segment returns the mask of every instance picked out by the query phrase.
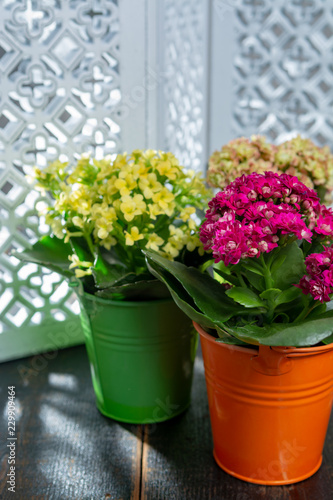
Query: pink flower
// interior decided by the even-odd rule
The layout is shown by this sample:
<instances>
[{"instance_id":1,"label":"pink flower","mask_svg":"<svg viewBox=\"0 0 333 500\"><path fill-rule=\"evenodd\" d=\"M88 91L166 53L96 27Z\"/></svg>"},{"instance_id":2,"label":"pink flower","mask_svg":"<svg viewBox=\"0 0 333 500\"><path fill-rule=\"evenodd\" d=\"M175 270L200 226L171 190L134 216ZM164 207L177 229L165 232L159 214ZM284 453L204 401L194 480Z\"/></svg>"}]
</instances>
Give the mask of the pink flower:
<instances>
[{"instance_id":1,"label":"pink flower","mask_svg":"<svg viewBox=\"0 0 333 500\"><path fill-rule=\"evenodd\" d=\"M213 253L216 262L223 260L226 265L233 264L237 264L244 253L248 251L248 247L246 243L246 237L241 229L240 223L235 222L233 227L227 227L226 229L222 229L219 234L215 236L214 242L212 246Z\"/></svg>"},{"instance_id":2,"label":"pink flower","mask_svg":"<svg viewBox=\"0 0 333 500\"><path fill-rule=\"evenodd\" d=\"M248 175L244 175L236 179L210 201L205 220L200 231L200 238L206 250L212 250L217 263L222 260L226 263L237 264L241 258L258 257L263 253L268 253L278 246L281 238L284 245L289 236L292 241L296 238L310 242L315 238L320 241L327 241L328 237L333 240L333 211L320 204L318 196L315 191L308 188L295 177L285 174L279 175L273 172L267 172L263 174L253 173Z\"/></svg>"},{"instance_id":3,"label":"pink flower","mask_svg":"<svg viewBox=\"0 0 333 500\"><path fill-rule=\"evenodd\" d=\"M326 248L325 248L324 252L310 254L305 260L307 275L302 277L299 284L295 286L301 289L304 294L311 294L314 300L320 300L320 302L326 302L330 301L330 294L333 293L333 264L332 260L333 254L333 247Z\"/></svg>"},{"instance_id":4,"label":"pink flower","mask_svg":"<svg viewBox=\"0 0 333 500\"><path fill-rule=\"evenodd\" d=\"M313 229L317 234L321 234L327 236L333 237L333 213L331 209L321 210L322 213L318 216L317 222L317 226Z\"/></svg>"},{"instance_id":5,"label":"pink flower","mask_svg":"<svg viewBox=\"0 0 333 500\"><path fill-rule=\"evenodd\" d=\"M321 281L314 280L310 280L309 293L313 296L314 300L318 300L323 303L324 302L329 302L330 298L329 294L333 292L332 291L331 287L327 286Z\"/></svg>"},{"instance_id":6,"label":"pink flower","mask_svg":"<svg viewBox=\"0 0 333 500\"><path fill-rule=\"evenodd\" d=\"M306 270L309 275L313 277L321 274L323 270L322 268L324 259L323 254L311 254L306 258L305 262L306 266Z\"/></svg>"}]
</instances>

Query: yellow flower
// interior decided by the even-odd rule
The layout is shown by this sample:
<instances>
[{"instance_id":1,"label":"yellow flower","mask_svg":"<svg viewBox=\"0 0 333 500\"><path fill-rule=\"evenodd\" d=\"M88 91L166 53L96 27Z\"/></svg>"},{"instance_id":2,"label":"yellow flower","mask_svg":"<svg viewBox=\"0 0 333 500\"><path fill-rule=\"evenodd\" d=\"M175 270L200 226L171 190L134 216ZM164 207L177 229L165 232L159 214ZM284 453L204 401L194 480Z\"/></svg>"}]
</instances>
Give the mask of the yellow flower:
<instances>
[{"instance_id":1,"label":"yellow flower","mask_svg":"<svg viewBox=\"0 0 333 500\"><path fill-rule=\"evenodd\" d=\"M66 235L64 239L64 243L67 243L71 240L69 239L75 237L79 237L83 236L83 233L81 232L72 232L72 233L66 229Z\"/></svg>"},{"instance_id":2,"label":"yellow flower","mask_svg":"<svg viewBox=\"0 0 333 500\"><path fill-rule=\"evenodd\" d=\"M83 228L84 226L84 222L82 218L78 216L74 216L72 219L73 224L78 227Z\"/></svg>"},{"instance_id":3,"label":"yellow flower","mask_svg":"<svg viewBox=\"0 0 333 500\"><path fill-rule=\"evenodd\" d=\"M130 229L130 233L126 232L128 231L125 232L126 240L126 245L129 246L133 246L135 242L140 240L144 238L143 234L140 234L139 229L135 226L134 226Z\"/></svg>"},{"instance_id":4,"label":"yellow flower","mask_svg":"<svg viewBox=\"0 0 333 500\"><path fill-rule=\"evenodd\" d=\"M63 227L61 221L58 219L51 219L49 223L49 220L46 216L46 223L50 224L52 231L55 236L60 239L64 239L65 236L63 231Z\"/></svg>"},{"instance_id":5,"label":"yellow flower","mask_svg":"<svg viewBox=\"0 0 333 500\"><path fill-rule=\"evenodd\" d=\"M152 200L160 206L167 215L171 216L175 206L174 199L174 195L170 192L168 188L164 187L163 188L163 189L153 195Z\"/></svg>"},{"instance_id":6,"label":"yellow flower","mask_svg":"<svg viewBox=\"0 0 333 500\"><path fill-rule=\"evenodd\" d=\"M177 227L170 223L169 228L170 235L166 244L163 249L167 254L173 258L175 258L179 255L179 251L183 248L186 241L188 237L184 232L182 228ZM185 227L187 226L182 226Z\"/></svg>"},{"instance_id":7,"label":"yellow flower","mask_svg":"<svg viewBox=\"0 0 333 500\"><path fill-rule=\"evenodd\" d=\"M124 217L128 222L132 221L135 216L140 215L144 212L146 208L146 204L143 200L143 195L137 194L132 197L130 196L126 196L122 197L122 201L120 205L120 209L124 215Z\"/></svg>"},{"instance_id":8,"label":"yellow flower","mask_svg":"<svg viewBox=\"0 0 333 500\"><path fill-rule=\"evenodd\" d=\"M100 217L102 217L110 222L117 219L117 216L116 211L114 207L108 205L108 204L104 202L102 203L97 203L92 206L91 213L92 217L91 215L92 220L97 219Z\"/></svg>"},{"instance_id":9,"label":"yellow flower","mask_svg":"<svg viewBox=\"0 0 333 500\"><path fill-rule=\"evenodd\" d=\"M99 185L98 192L102 196L106 194L112 197L114 194L118 193L118 189L115 185L115 183L118 179L118 177L114 175L112 177L107 180L106 184Z\"/></svg>"},{"instance_id":10,"label":"yellow flower","mask_svg":"<svg viewBox=\"0 0 333 500\"><path fill-rule=\"evenodd\" d=\"M178 161L173 154L169 153L164 153L159 151L161 158L156 158L152 161L152 165L156 168L161 176L166 176L170 180L176 180L180 172L180 169L178 165Z\"/></svg>"},{"instance_id":11,"label":"yellow flower","mask_svg":"<svg viewBox=\"0 0 333 500\"><path fill-rule=\"evenodd\" d=\"M161 209L158 204L149 204L148 206L150 218L154 220L156 220L156 217L159 215L165 213Z\"/></svg>"},{"instance_id":12,"label":"yellow flower","mask_svg":"<svg viewBox=\"0 0 333 500\"><path fill-rule=\"evenodd\" d=\"M189 229L191 230L195 230L197 229L197 225L195 221L193 219L189 219L187 224Z\"/></svg>"},{"instance_id":13,"label":"yellow flower","mask_svg":"<svg viewBox=\"0 0 333 500\"><path fill-rule=\"evenodd\" d=\"M81 278L85 276L90 275L92 274L92 270L90 269L83 270L81 269L75 269L75 275L77 278Z\"/></svg>"},{"instance_id":14,"label":"yellow flower","mask_svg":"<svg viewBox=\"0 0 333 500\"><path fill-rule=\"evenodd\" d=\"M33 177L39 180L46 180L47 176L45 172L44 172L40 169L37 167L33 167Z\"/></svg>"},{"instance_id":15,"label":"yellow flower","mask_svg":"<svg viewBox=\"0 0 333 500\"><path fill-rule=\"evenodd\" d=\"M119 177L114 183L114 187L118 189L122 197L130 195L131 191L137 187L137 184L133 177L133 175L129 174L126 175L125 178L121 178L121 172L119 175L120 179Z\"/></svg>"},{"instance_id":16,"label":"yellow flower","mask_svg":"<svg viewBox=\"0 0 333 500\"><path fill-rule=\"evenodd\" d=\"M192 249L198 242L191 234L196 229L195 208L203 208L208 197L202 180L192 173L184 171L173 154L152 150L136 150L129 154L110 155L98 161L85 154L70 168L65 163L57 162L42 170L35 168L35 177L44 190L49 192L54 201L44 214L46 222L51 226L54 234L67 242L76 237L86 237L86 230L93 239L93 244L109 250L117 244L117 249L129 244L133 253L133 264L140 260L140 247L156 251L170 259L174 259L185 246ZM91 263L82 263L76 258L72 263L80 277L91 273ZM317 182L321 182L322 176L318 173Z\"/></svg>"},{"instance_id":17,"label":"yellow flower","mask_svg":"<svg viewBox=\"0 0 333 500\"><path fill-rule=\"evenodd\" d=\"M111 246L115 246L117 243L117 239L110 235L107 238L102 241L101 245L108 250L110 250Z\"/></svg>"},{"instance_id":18,"label":"yellow flower","mask_svg":"<svg viewBox=\"0 0 333 500\"><path fill-rule=\"evenodd\" d=\"M113 165L115 169L121 169L127 166L127 153L125 152L122 154L117 154L116 159L115 157Z\"/></svg>"},{"instance_id":19,"label":"yellow flower","mask_svg":"<svg viewBox=\"0 0 333 500\"><path fill-rule=\"evenodd\" d=\"M81 267L88 268L92 267L93 263L92 262L84 261L80 261L79 257L75 254L68 256L68 259L72 262L69 266L69 270L70 269L80 266Z\"/></svg>"},{"instance_id":20,"label":"yellow flower","mask_svg":"<svg viewBox=\"0 0 333 500\"><path fill-rule=\"evenodd\" d=\"M155 233L153 233L148 237L148 241L145 246L148 249L155 250L153 251L157 251L159 250L159 246L161 246L164 242L163 238L162 238Z\"/></svg>"},{"instance_id":21,"label":"yellow flower","mask_svg":"<svg viewBox=\"0 0 333 500\"><path fill-rule=\"evenodd\" d=\"M107 239L109 235L113 228L113 223L108 220L104 217L101 217L96 220L96 229L97 229L96 233L99 239Z\"/></svg>"},{"instance_id":22,"label":"yellow flower","mask_svg":"<svg viewBox=\"0 0 333 500\"><path fill-rule=\"evenodd\" d=\"M139 179L145 178L148 176L149 170L150 167L146 165L145 161L141 161L140 159L139 163L135 164L133 164L132 169L132 174L135 180Z\"/></svg>"},{"instance_id":23,"label":"yellow flower","mask_svg":"<svg viewBox=\"0 0 333 500\"><path fill-rule=\"evenodd\" d=\"M148 161L155 157L157 153L156 150L150 149L146 149L148 150L143 151L137 150L136 153L140 152L141 153L143 158L147 159Z\"/></svg>"},{"instance_id":24,"label":"yellow flower","mask_svg":"<svg viewBox=\"0 0 333 500\"><path fill-rule=\"evenodd\" d=\"M184 233L182 229L175 226L171 224L170 223L169 228L170 236L175 236L178 240L182 240L184 236Z\"/></svg>"},{"instance_id":25,"label":"yellow flower","mask_svg":"<svg viewBox=\"0 0 333 500\"><path fill-rule=\"evenodd\" d=\"M184 222L188 221L188 220L191 216L191 215L195 213L196 209L193 207L185 207L180 213L179 218Z\"/></svg>"},{"instance_id":26,"label":"yellow flower","mask_svg":"<svg viewBox=\"0 0 333 500\"><path fill-rule=\"evenodd\" d=\"M149 173L146 178L141 178L139 182L139 187L143 193L144 197L147 199L151 199L156 192L160 191L163 187L161 183L157 181L157 176L153 173Z\"/></svg>"},{"instance_id":27,"label":"yellow flower","mask_svg":"<svg viewBox=\"0 0 333 500\"><path fill-rule=\"evenodd\" d=\"M169 241L163 248L164 251L170 256L174 259L175 258L179 255L179 250L178 246L180 246L174 241Z\"/></svg>"},{"instance_id":28,"label":"yellow flower","mask_svg":"<svg viewBox=\"0 0 333 500\"><path fill-rule=\"evenodd\" d=\"M191 251L191 252L195 250L195 248L200 247L202 246L199 237L196 235L186 235L184 239L184 244L186 244L186 246L187 250Z\"/></svg>"},{"instance_id":29,"label":"yellow flower","mask_svg":"<svg viewBox=\"0 0 333 500\"><path fill-rule=\"evenodd\" d=\"M62 192L59 199L59 205L56 201L55 206L60 212L63 209L67 209L69 208L77 212L82 215L88 215L90 214L92 202L91 195L87 187L81 185L79 188L73 191L68 195L66 193Z\"/></svg>"}]
</instances>

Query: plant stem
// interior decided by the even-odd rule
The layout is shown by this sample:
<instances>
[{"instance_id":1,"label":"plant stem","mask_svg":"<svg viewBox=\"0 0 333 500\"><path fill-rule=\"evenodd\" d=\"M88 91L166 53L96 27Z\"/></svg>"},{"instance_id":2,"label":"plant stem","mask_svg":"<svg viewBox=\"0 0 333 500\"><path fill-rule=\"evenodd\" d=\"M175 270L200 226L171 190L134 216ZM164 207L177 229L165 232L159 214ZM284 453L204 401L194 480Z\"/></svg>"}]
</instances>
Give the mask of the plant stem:
<instances>
[{"instance_id":1,"label":"plant stem","mask_svg":"<svg viewBox=\"0 0 333 500\"><path fill-rule=\"evenodd\" d=\"M238 280L239 278L240 283L242 286L243 287L247 288L247 286L243 278L241 273L239 272L236 273Z\"/></svg>"},{"instance_id":2,"label":"plant stem","mask_svg":"<svg viewBox=\"0 0 333 500\"><path fill-rule=\"evenodd\" d=\"M266 289L269 289L273 287L273 282L270 271L270 267L266 265L263 255L264 254L261 254L260 258L262 265L263 270L263 274L265 282Z\"/></svg>"},{"instance_id":3,"label":"plant stem","mask_svg":"<svg viewBox=\"0 0 333 500\"><path fill-rule=\"evenodd\" d=\"M304 308L299 315L294 321L295 322L301 321L305 319L318 305L321 305L319 301L318 302L318 303L313 304L313 306L308 309L307 308L307 307Z\"/></svg>"},{"instance_id":4,"label":"plant stem","mask_svg":"<svg viewBox=\"0 0 333 500\"><path fill-rule=\"evenodd\" d=\"M265 284L266 290L273 288L273 284L274 284L272 279L270 270L270 266L267 266L264 259L263 254L261 254L260 259L262 264L264 280L265 280ZM271 300L267 300L268 308L267 315L266 313L267 320L270 324L273 322L275 306L275 302Z\"/></svg>"},{"instance_id":5,"label":"plant stem","mask_svg":"<svg viewBox=\"0 0 333 500\"><path fill-rule=\"evenodd\" d=\"M205 272L207 268L213 265L214 263L214 259L210 259L212 260L209 260L204 263L200 266L199 265L199 269L201 272Z\"/></svg>"},{"instance_id":6,"label":"plant stem","mask_svg":"<svg viewBox=\"0 0 333 500\"><path fill-rule=\"evenodd\" d=\"M89 233L85 232L84 235L84 236L86 240L90 251L93 256L95 257L95 248L92 241L91 236Z\"/></svg>"}]
</instances>

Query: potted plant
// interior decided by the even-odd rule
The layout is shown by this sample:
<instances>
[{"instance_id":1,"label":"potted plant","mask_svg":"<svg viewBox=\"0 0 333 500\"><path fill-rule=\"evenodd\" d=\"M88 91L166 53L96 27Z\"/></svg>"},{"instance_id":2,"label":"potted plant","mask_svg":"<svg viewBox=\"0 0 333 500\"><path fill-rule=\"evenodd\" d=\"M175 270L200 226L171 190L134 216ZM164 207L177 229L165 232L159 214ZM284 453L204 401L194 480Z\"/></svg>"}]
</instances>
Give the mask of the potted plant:
<instances>
[{"instance_id":1,"label":"potted plant","mask_svg":"<svg viewBox=\"0 0 333 500\"><path fill-rule=\"evenodd\" d=\"M262 174L254 173L239 177L211 200L199 235L206 251L211 253L214 274L207 261L201 270L168 260L153 252L146 252L151 272L167 285L177 305L194 321L201 338L216 461L224 470L241 479L260 484L289 484L307 478L320 468L323 446L333 400L333 308L330 301L333 291L333 211L321 204L317 194L293 176L268 172Z\"/></svg>"},{"instance_id":2,"label":"potted plant","mask_svg":"<svg viewBox=\"0 0 333 500\"><path fill-rule=\"evenodd\" d=\"M223 189L240 175L254 172L261 173L269 171L295 176L308 187L316 190L320 198L328 204L332 204L333 178L333 156L328 146L321 148L315 145L310 139L299 136L283 142L277 146L270 143L262 136L252 136L250 140L244 137L235 139L224 145L220 151L215 151L209 159L209 165L207 175L208 183L213 187Z\"/></svg>"},{"instance_id":3,"label":"potted plant","mask_svg":"<svg viewBox=\"0 0 333 500\"><path fill-rule=\"evenodd\" d=\"M129 154L119 154L113 159L107 157L99 161L83 155L74 166L56 161L43 170L35 168L33 178L37 180L36 188L50 195L51 204L46 203L41 213L54 235L42 237L31 249L17 255L20 259L39 264L64 275L77 289L81 304L81 316L98 409L106 416L127 422L142 423L163 421L180 413L189 405L193 365L197 336L188 318L174 305L167 288L148 272L142 249L150 249L170 260L176 260L196 266L202 261L203 249L196 231L199 219L194 217L196 210L202 209L209 194L200 176L182 168L173 154L148 150L137 150Z\"/></svg>"}]
</instances>

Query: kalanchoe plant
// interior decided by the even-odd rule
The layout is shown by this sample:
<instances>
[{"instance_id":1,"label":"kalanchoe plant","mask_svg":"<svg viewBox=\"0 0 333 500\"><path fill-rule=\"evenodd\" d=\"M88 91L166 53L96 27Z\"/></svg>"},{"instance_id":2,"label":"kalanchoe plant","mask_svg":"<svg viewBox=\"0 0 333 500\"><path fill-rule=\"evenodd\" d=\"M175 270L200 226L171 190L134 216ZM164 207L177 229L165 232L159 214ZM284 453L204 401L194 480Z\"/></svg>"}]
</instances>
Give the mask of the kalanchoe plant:
<instances>
[{"instance_id":1,"label":"kalanchoe plant","mask_svg":"<svg viewBox=\"0 0 333 500\"><path fill-rule=\"evenodd\" d=\"M200 229L200 237L206 251L212 253L214 274L210 275L207 261L200 271L179 263L173 263L152 252L147 252L147 259L152 273L159 277L169 288L176 303L195 321L207 329L214 329L222 342L238 344L261 344L275 346L307 346L322 342L328 343L333 342L333 311L330 301L333 290L333 246L333 211L321 204L318 195L293 176L267 172L263 174L254 173L238 178L210 201L205 220Z\"/></svg>"},{"instance_id":2,"label":"kalanchoe plant","mask_svg":"<svg viewBox=\"0 0 333 500\"><path fill-rule=\"evenodd\" d=\"M333 157L328 146L321 148L317 146L309 139L298 136L277 146L269 143L261 136L253 136L250 140L244 137L232 140L219 151L215 151L210 157L207 178L210 186L222 189L242 174L248 174L253 172L262 173L269 171L295 176L308 187L316 190L321 199L330 204L332 203L333 180Z\"/></svg>"},{"instance_id":3,"label":"kalanchoe plant","mask_svg":"<svg viewBox=\"0 0 333 500\"><path fill-rule=\"evenodd\" d=\"M223 146L221 150L213 152L209 159L207 178L209 184L213 187L223 189L230 183L240 176L249 174L253 172L262 173L266 171L279 171L274 165L274 158L277 147L266 141L265 137L261 136L252 136L250 140L244 137L234 139L227 144Z\"/></svg>"},{"instance_id":4,"label":"kalanchoe plant","mask_svg":"<svg viewBox=\"0 0 333 500\"><path fill-rule=\"evenodd\" d=\"M35 168L34 177L37 181L36 188L48 193L52 201L51 206L45 206L41 213L54 235L44 237L29 250L17 255L20 259L37 263L75 280L80 279L86 292L105 298L140 300L159 298L169 292L148 272L142 249L151 249L167 259L176 259L196 266L202 261L203 249L196 230L198 222L194 217L196 211L203 209L210 195L198 173L183 170L173 154L148 150L134 150L131 155L119 154L113 161L110 156L98 161L87 155L81 157L74 166L56 161L43 170Z\"/></svg>"}]
</instances>

